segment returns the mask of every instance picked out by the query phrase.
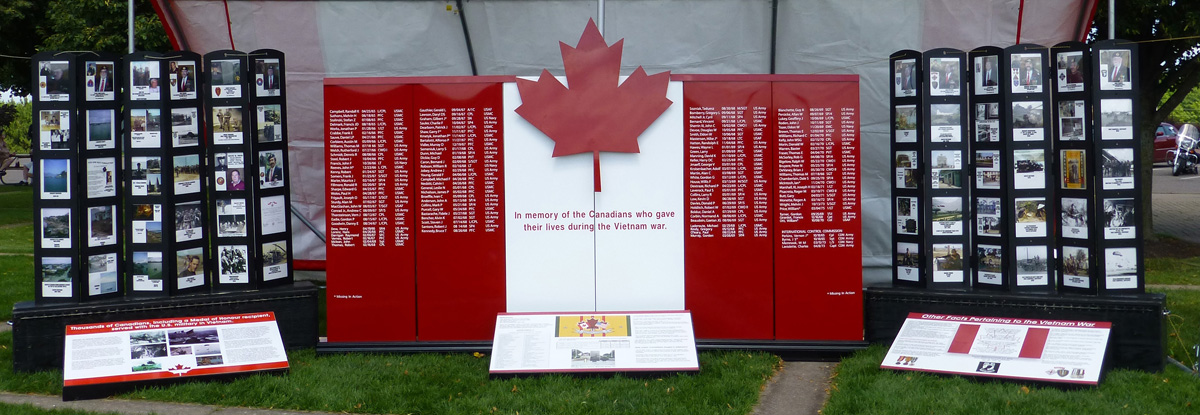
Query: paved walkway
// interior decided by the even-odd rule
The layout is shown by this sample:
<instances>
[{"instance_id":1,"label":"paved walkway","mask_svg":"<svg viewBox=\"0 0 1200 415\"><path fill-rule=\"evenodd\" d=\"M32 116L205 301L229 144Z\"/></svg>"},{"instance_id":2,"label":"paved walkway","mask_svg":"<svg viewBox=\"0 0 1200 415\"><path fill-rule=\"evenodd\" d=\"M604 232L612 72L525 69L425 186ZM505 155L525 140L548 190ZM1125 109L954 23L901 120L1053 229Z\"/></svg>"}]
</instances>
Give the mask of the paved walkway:
<instances>
[{"instance_id":1,"label":"paved walkway","mask_svg":"<svg viewBox=\"0 0 1200 415\"><path fill-rule=\"evenodd\" d=\"M1153 181L1152 210L1155 233L1166 234L1189 242L1200 243L1200 175L1193 175L1171 176L1169 168L1163 167L1154 168Z\"/></svg>"},{"instance_id":2,"label":"paved walkway","mask_svg":"<svg viewBox=\"0 0 1200 415\"><path fill-rule=\"evenodd\" d=\"M59 396L34 395L26 395L3 392L0 396L0 402L12 404L27 404L46 409L61 409L65 408L95 412L112 412L129 415L267 415L321 415L325 414L336 415L332 413L265 410L260 409L232 408L205 405L164 403L160 402L107 399L63 402Z\"/></svg>"}]
</instances>

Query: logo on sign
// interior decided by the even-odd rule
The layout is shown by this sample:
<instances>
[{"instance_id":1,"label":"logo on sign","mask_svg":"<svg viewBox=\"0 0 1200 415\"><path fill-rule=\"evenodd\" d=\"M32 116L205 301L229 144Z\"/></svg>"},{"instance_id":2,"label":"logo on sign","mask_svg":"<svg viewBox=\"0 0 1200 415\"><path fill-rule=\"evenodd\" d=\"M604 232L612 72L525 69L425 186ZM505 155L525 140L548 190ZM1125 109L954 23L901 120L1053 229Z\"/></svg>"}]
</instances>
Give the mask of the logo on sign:
<instances>
[{"instance_id":1,"label":"logo on sign","mask_svg":"<svg viewBox=\"0 0 1200 415\"><path fill-rule=\"evenodd\" d=\"M168 368L168 372L181 376L185 374L191 370L191 367L180 365L182 364L178 364L173 367Z\"/></svg>"},{"instance_id":2,"label":"logo on sign","mask_svg":"<svg viewBox=\"0 0 1200 415\"><path fill-rule=\"evenodd\" d=\"M997 373L1001 364L997 362L979 362L977 367L976 372L983 373Z\"/></svg>"}]
</instances>

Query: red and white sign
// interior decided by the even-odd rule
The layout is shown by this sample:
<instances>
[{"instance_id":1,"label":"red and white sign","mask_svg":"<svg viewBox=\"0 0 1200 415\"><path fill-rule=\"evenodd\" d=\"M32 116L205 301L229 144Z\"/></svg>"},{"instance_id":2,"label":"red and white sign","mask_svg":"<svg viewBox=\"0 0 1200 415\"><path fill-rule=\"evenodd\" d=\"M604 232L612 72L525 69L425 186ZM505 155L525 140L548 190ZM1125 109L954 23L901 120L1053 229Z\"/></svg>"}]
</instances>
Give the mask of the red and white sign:
<instances>
[{"instance_id":1,"label":"red and white sign","mask_svg":"<svg viewBox=\"0 0 1200 415\"><path fill-rule=\"evenodd\" d=\"M607 46L590 27L577 48L563 46L567 77L466 77L326 79L328 333L330 342L486 340L493 334L495 314L503 312L556 312L566 310L692 310L700 338L837 341L862 341L858 77L850 75L647 75L641 70L619 78L620 45Z\"/></svg>"},{"instance_id":2,"label":"red and white sign","mask_svg":"<svg viewBox=\"0 0 1200 415\"><path fill-rule=\"evenodd\" d=\"M64 353L64 388L101 384L285 369L289 368L286 354L273 312L262 313L174 318L98 323L66 326Z\"/></svg>"},{"instance_id":3,"label":"red and white sign","mask_svg":"<svg viewBox=\"0 0 1200 415\"><path fill-rule=\"evenodd\" d=\"M1071 321L910 313L881 365L883 368L979 376L1094 385L1098 383L1111 327L1111 322Z\"/></svg>"},{"instance_id":4,"label":"red and white sign","mask_svg":"<svg viewBox=\"0 0 1200 415\"><path fill-rule=\"evenodd\" d=\"M687 311L665 311L661 312L547 313L502 313L497 316L490 368L490 374L540 373L547 372L596 372L699 371L699 366L691 316Z\"/></svg>"}]
</instances>

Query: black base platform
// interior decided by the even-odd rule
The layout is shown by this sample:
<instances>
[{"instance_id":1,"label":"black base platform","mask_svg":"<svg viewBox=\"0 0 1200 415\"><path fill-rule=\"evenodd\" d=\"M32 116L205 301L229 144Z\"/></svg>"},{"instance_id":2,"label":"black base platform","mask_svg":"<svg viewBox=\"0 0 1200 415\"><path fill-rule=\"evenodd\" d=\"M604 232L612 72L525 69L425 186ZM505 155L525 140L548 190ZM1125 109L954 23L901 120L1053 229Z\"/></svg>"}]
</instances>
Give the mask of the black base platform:
<instances>
[{"instance_id":1,"label":"black base platform","mask_svg":"<svg viewBox=\"0 0 1200 415\"><path fill-rule=\"evenodd\" d=\"M867 340L873 342L892 343L909 312L979 316L1112 322L1105 367L1111 369L1120 368L1156 372L1164 369L1167 333L1165 323L1166 295L1156 293L1122 296L1082 296L1076 295L933 291L890 287L868 287L864 289L865 323Z\"/></svg>"},{"instance_id":2,"label":"black base platform","mask_svg":"<svg viewBox=\"0 0 1200 415\"><path fill-rule=\"evenodd\" d=\"M17 303L13 310L13 366L16 371L62 369L65 326L76 324L197 316L251 313L270 311L274 312L285 347L291 349L315 347L318 341L318 288L310 281L300 281L292 285L252 291L211 294L202 294L150 299L126 299L80 304L60 304L36 306L32 301Z\"/></svg>"},{"instance_id":3,"label":"black base platform","mask_svg":"<svg viewBox=\"0 0 1200 415\"><path fill-rule=\"evenodd\" d=\"M868 343L863 341L795 341L751 340L730 340L696 339L698 351L715 350L759 351L773 353L788 361L833 361L867 347ZM460 342L324 342L319 344L316 349L318 354L354 353L412 353L439 352L450 353L471 352L490 353L492 349L492 341L461 341Z\"/></svg>"}]
</instances>

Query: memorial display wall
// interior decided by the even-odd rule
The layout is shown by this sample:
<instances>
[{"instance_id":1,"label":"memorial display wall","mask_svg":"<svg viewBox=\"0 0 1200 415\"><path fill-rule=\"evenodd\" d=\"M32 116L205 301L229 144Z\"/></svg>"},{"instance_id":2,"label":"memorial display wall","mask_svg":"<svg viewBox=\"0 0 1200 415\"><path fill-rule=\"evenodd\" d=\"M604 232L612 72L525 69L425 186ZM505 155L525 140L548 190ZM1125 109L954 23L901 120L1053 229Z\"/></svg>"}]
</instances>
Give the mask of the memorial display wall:
<instances>
[{"instance_id":1,"label":"memorial display wall","mask_svg":"<svg viewBox=\"0 0 1200 415\"><path fill-rule=\"evenodd\" d=\"M32 141L31 152L34 176L31 180L34 191L35 226L34 259L36 280L35 299L41 303L68 303L81 301L87 293L87 283L82 278L85 264L81 261L82 223L86 226L90 221L85 221L78 176L81 172L81 149L76 107L79 101L78 56L72 53L58 52L43 52L33 56L32 77L35 81L32 112L35 118L36 134Z\"/></svg>"},{"instance_id":2,"label":"memorial display wall","mask_svg":"<svg viewBox=\"0 0 1200 415\"><path fill-rule=\"evenodd\" d=\"M329 228L329 342L485 341L491 337L496 313L532 311L692 310L698 338L837 341L862 341L858 149L857 76L762 76L676 75L666 90L672 105L638 139L638 153L550 157L555 144L514 111L523 104L513 77L371 78L326 80ZM603 176L603 192L594 190L596 170ZM813 319L776 318L776 315L822 315ZM367 317L388 314L386 322Z\"/></svg>"}]
</instances>

